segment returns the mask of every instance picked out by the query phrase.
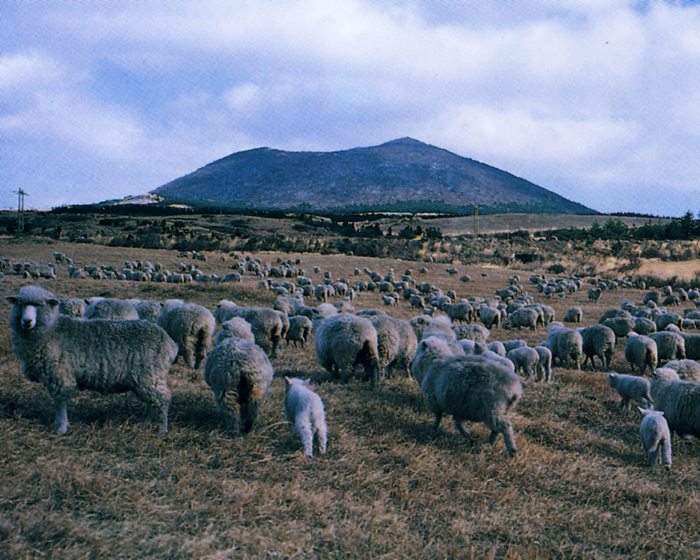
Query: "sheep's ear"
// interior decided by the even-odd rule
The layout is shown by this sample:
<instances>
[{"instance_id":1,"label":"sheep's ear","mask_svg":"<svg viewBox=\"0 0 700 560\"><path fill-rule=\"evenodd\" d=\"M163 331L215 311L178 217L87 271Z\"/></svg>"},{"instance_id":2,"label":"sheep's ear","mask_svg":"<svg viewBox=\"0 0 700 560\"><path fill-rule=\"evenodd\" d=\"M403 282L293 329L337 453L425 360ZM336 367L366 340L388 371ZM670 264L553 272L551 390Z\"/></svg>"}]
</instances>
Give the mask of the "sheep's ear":
<instances>
[{"instance_id":1,"label":"sheep's ear","mask_svg":"<svg viewBox=\"0 0 700 560\"><path fill-rule=\"evenodd\" d=\"M305 386L309 386L310 384L310 379L307 379L303 381L303 383Z\"/></svg>"},{"instance_id":2,"label":"sheep's ear","mask_svg":"<svg viewBox=\"0 0 700 560\"><path fill-rule=\"evenodd\" d=\"M18 304L18 299L14 296L8 296L10 297L6 297L6 299L11 305L15 305Z\"/></svg>"},{"instance_id":3,"label":"sheep's ear","mask_svg":"<svg viewBox=\"0 0 700 560\"><path fill-rule=\"evenodd\" d=\"M58 307L60 303L58 299L52 298L47 301L48 305L52 308L54 308Z\"/></svg>"},{"instance_id":4,"label":"sheep's ear","mask_svg":"<svg viewBox=\"0 0 700 560\"><path fill-rule=\"evenodd\" d=\"M285 376L285 384L287 387L291 385L291 382L289 377Z\"/></svg>"}]
</instances>

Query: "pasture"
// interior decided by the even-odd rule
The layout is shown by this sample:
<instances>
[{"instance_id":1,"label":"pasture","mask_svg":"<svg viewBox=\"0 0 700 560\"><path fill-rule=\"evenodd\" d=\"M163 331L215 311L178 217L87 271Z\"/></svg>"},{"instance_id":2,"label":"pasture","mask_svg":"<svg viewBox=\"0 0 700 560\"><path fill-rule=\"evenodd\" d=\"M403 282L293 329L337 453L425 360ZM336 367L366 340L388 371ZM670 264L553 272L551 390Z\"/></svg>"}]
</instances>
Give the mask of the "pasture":
<instances>
[{"instance_id":1,"label":"pasture","mask_svg":"<svg viewBox=\"0 0 700 560\"><path fill-rule=\"evenodd\" d=\"M275 371L272 390L250 435L231 437L220 423L213 397L201 376L177 362L171 370L170 433L160 438L152 427L139 425L144 405L132 394L110 395L82 392L69 402L70 431L63 437L52 433L53 403L43 386L26 381L12 352L8 322L10 306L2 297L0 313L0 558L17 559L244 559L285 558L314 559L565 559L659 559L700 557L700 443L674 438L673 470L647 467L640 442L638 414L618 409L619 396L608 387L606 371L555 368L553 384L524 381L523 397L513 417L519 455L509 459L501 439L490 447L486 427L472 423L473 442L464 441L447 417L436 434L418 384L411 378L382 379L376 392L358 378L341 385L318 365L312 342L304 348L284 347L272 361ZM641 304L644 292L634 289L603 293L597 304L588 301L585 288L564 298L544 299L528 281L531 271L492 266L456 265L457 275L446 272L450 265L336 255L252 253L264 262L299 258L307 276L318 284L326 271L355 283L354 268L401 274L410 267L414 277L457 292L458 297L491 296L515 273L535 300L553 306L560 321L571 306L583 307L583 327L595 324L604 311L627 299ZM171 284L69 279L65 265L58 264L58 279L34 281L60 297L179 298L213 308L223 298L245 305L271 306L277 296L256 286L259 279L249 274L238 284ZM76 265L112 265L120 269L127 260L144 259L176 271L180 262L195 262L172 251L117 248L30 238L20 239L0 238L0 258L46 264L58 250L72 258ZM329 431L328 454L304 458L299 440L291 435L283 413L284 376L308 378L325 403ZM364 292L354 300L356 310L378 308L404 320L417 315L404 300L396 307L384 308L380 294ZM489 341L523 338L532 346L544 341L545 332L493 330ZM196 263L203 272L225 275L231 262L209 252L207 261ZM0 281L4 296L14 295L31 281L7 271ZM613 371L629 373L620 343L613 358Z\"/></svg>"}]
</instances>

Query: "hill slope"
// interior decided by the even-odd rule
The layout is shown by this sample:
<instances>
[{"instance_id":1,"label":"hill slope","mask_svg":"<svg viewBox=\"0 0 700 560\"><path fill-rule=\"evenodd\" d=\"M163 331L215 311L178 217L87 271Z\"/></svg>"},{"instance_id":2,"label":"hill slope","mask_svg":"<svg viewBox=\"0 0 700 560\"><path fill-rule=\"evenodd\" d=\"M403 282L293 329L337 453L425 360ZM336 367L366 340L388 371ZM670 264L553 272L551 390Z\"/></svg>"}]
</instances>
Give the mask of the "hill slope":
<instances>
[{"instance_id":1,"label":"hill slope","mask_svg":"<svg viewBox=\"0 0 700 560\"><path fill-rule=\"evenodd\" d=\"M478 205L482 208L531 212L555 212L589 214L597 212L509 173L410 138L403 138L373 147L333 152L291 152L262 148L235 153L151 191L167 199L188 202L211 202L236 206L282 209L304 207L326 210L443 210L460 211Z\"/></svg>"}]
</instances>

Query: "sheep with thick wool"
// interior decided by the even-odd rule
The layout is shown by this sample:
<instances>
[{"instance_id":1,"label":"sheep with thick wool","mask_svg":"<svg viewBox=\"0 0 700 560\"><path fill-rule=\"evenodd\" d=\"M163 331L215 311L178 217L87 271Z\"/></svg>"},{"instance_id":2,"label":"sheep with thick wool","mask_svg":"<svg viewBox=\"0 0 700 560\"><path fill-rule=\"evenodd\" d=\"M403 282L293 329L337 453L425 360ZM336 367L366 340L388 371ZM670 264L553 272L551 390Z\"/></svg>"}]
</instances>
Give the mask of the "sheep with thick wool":
<instances>
[{"instance_id":1,"label":"sheep with thick wool","mask_svg":"<svg viewBox=\"0 0 700 560\"><path fill-rule=\"evenodd\" d=\"M503 434L507 450L511 456L516 454L517 448L510 416L522 394L522 385L518 375L501 363L483 355L466 355L435 359L428 366L421 386L429 408L435 416L434 428L438 430L443 414L453 415L454 425L462 435L469 439L470 435L465 426L465 421L482 422L491 430L489 441L492 445L497 439L499 434Z\"/></svg>"},{"instance_id":2,"label":"sheep with thick wool","mask_svg":"<svg viewBox=\"0 0 700 560\"><path fill-rule=\"evenodd\" d=\"M156 324L164 329L178 345L178 355L182 357L187 367L197 370L204 361L211 344L212 338L216 328L216 322L213 314L204 306L193 303L187 303L169 308L158 317Z\"/></svg>"},{"instance_id":3,"label":"sheep with thick wool","mask_svg":"<svg viewBox=\"0 0 700 560\"><path fill-rule=\"evenodd\" d=\"M177 346L162 328L145 321L86 320L69 318L58 314L59 300L51 293L37 286L27 286L22 288L17 296L6 298L11 305L10 322L14 355L21 361L24 375L30 380L44 384L54 400L56 408L55 425L57 433L61 435L68 432L67 401L79 389L88 389L104 393L132 391L146 404L146 420L158 420L160 434L168 432L168 409L171 398L167 380L168 373L177 355Z\"/></svg>"},{"instance_id":4,"label":"sheep with thick wool","mask_svg":"<svg viewBox=\"0 0 700 560\"><path fill-rule=\"evenodd\" d=\"M362 365L365 373L365 378L369 380L372 388L377 388L380 369L380 361L378 348L377 331L369 319L351 314L337 314L321 320L318 324L315 336L315 348L318 360L322 367L333 375L338 375L344 383L348 381L357 365Z\"/></svg>"},{"instance_id":5,"label":"sheep with thick wool","mask_svg":"<svg viewBox=\"0 0 700 560\"><path fill-rule=\"evenodd\" d=\"M289 317L289 328L286 333L285 338L287 344L294 343L295 347L297 345L304 347L309 339L313 328L312 320L302 315L297 316Z\"/></svg>"},{"instance_id":6,"label":"sheep with thick wool","mask_svg":"<svg viewBox=\"0 0 700 560\"><path fill-rule=\"evenodd\" d=\"M512 362L516 373L521 372L529 379L534 379L536 375L537 365L539 361L539 354L535 348L529 347L520 347L507 351L506 358Z\"/></svg>"},{"instance_id":7,"label":"sheep with thick wool","mask_svg":"<svg viewBox=\"0 0 700 560\"><path fill-rule=\"evenodd\" d=\"M656 342L658 352L657 356L659 361L681 360L686 359L685 340L680 333L667 331L651 333L649 337Z\"/></svg>"},{"instance_id":8,"label":"sheep with thick wool","mask_svg":"<svg viewBox=\"0 0 700 560\"><path fill-rule=\"evenodd\" d=\"M96 319L125 320L137 320L140 318L136 309L130 302L116 298L101 298L89 303L85 309L83 316L87 320Z\"/></svg>"},{"instance_id":9,"label":"sheep with thick wool","mask_svg":"<svg viewBox=\"0 0 700 560\"><path fill-rule=\"evenodd\" d=\"M285 395L284 404L286 417L293 432L297 433L301 439L305 456L311 457L313 453L314 438L315 436L321 454L325 454L327 449L327 427L324 407L321 397L309 387L310 380L285 377Z\"/></svg>"},{"instance_id":10,"label":"sheep with thick wool","mask_svg":"<svg viewBox=\"0 0 700 560\"><path fill-rule=\"evenodd\" d=\"M655 466L662 463L666 470L670 470L672 466L672 441L670 429L663 411L644 409L640 407L639 410L642 415L640 426L640 432L642 443L649 466Z\"/></svg>"},{"instance_id":11,"label":"sheep with thick wool","mask_svg":"<svg viewBox=\"0 0 700 560\"><path fill-rule=\"evenodd\" d=\"M206 359L203 375L205 381L212 391L219 410L232 434L241 431L244 435L250 432L259 414L260 407L268 396L274 375L273 368L267 355L259 346L248 340L233 337L225 339L214 347Z\"/></svg>"},{"instance_id":12,"label":"sheep with thick wool","mask_svg":"<svg viewBox=\"0 0 700 560\"><path fill-rule=\"evenodd\" d=\"M583 340L582 336L577 330L569 329L559 322L552 322L548 327L547 338L541 345L547 347L552 352L553 363L558 362L560 366L571 365L575 366L575 370L580 370L580 366L583 353Z\"/></svg>"},{"instance_id":13,"label":"sheep with thick wool","mask_svg":"<svg viewBox=\"0 0 700 560\"><path fill-rule=\"evenodd\" d=\"M441 336L429 336L422 339L417 348L412 364L411 374L417 382L419 386L422 385L427 369L433 361L457 355L466 355L463 347L453 339Z\"/></svg>"},{"instance_id":14,"label":"sheep with thick wool","mask_svg":"<svg viewBox=\"0 0 700 560\"><path fill-rule=\"evenodd\" d=\"M585 356L583 366L590 360L592 368L595 369L595 357L600 358L601 366L604 371L609 369L615 349L616 341L616 336L613 330L607 326L602 324L598 324L578 330L582 337L582 350Z\"/></svg>"},{"instance_id":15,"label":"sheep with thick wool","mask_svg":"<svg viewBox=\"0 0 700 560\"><path fill-rule=\"evenodd\" d=\"M625 360L629 363L632 370L637 369L640 375L643 375L648 367L651 373L653 375L658 363L658 351L656 342L650 337L643 335L638 335L634 336L629 336L625 344Z\"/></svg>"},{"instance_id":16,"label":"sheep with thick wool","mask_svg":"<svg viewBox=\"0 0 700 560\"><path fill-rule=\"evenodd\" d=\"M609 386L617 391L618 395L621 397L620 408L625 409L630 408L632 400L647 408L653 407L653 400L650 394L650 389L651 385L649 379L637 376L621 374L614 372L608 375Z\"/></svg>"},{"instance_id":17,"label":"sheep with thick wool","mask_svg":"<svg viewBox=\"0 0 700 560\"><path fill-rule=\"evenodd\" d=\"M220 314L222 318L229 319L235 317L240 317L247 321L251 326L252 331L254 335L256 344L272 357L276 355L279 344L284 339L289 326L289 321L286 314L277 310L263 307L237 307L228 307L226 313Z\"/></svg>"},{"instance_id":18,"label":"sheep with thick wool","mask_svg":"<svg viewBox=\"0 0 700 560\"><path fill-rule=\"evenodd\" d=\"M670 429L681 437L689 434L700 439L700 383L685 381L671 381L659 376L654 376L651 381L651 389L650 394L653 399L655 410L663 411Z\"/></svg>"},{"instance_id":19,"label":"sheep with thick wool","mask_svg":"<svg viewBox=\"0 0 700 560\"><path fill-rule=\"evenodd\" d=\"M222 324L215 341L216 346L228 338L240 338L251 342L255 342L254 335L250 323L239 317L233 317Z\"/></svg>"}]
</instances>

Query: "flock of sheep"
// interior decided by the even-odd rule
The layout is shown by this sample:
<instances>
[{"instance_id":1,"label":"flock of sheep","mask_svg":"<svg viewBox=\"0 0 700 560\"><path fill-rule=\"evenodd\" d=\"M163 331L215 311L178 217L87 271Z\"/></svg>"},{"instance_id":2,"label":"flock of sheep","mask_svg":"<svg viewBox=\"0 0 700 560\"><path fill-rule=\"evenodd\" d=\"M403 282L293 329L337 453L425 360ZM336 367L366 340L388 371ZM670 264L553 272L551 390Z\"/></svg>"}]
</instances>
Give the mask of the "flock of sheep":
<instances>
[{"instance_id":1,"label":"flock of sheep","mask_svg":"<svg viewBox=\"0 0 700 560\"><path fill-rule=\"evenodd\" d=\"M67 401L80 388L106 393L131 391L146 405L145 421L156 421L161 434L168 432L169 372L178 356L191 369L200 370L230 431L248 433L253 427L275 377L272 362L282 342L303 346L313 337L317 361L333 377L347 382L361 366L363 378L376 390L383 378L397 374L412 376L421 388L437 429L444 414L451 416L459 433L469 439L466 422L481 422L491 431L490 444L503 435L508 454L515 455L517 448L511 416L528 382L552 382L552 366L579 369L588 362L595 370L597 357L602 370L609 371L616 345L624 341L624 356L635 375L609 373L609 384L621 397L621 407L639 403L641 441L649 462L671 468L671 434L700 436L700 334L689 334L700 314L690 307L681 315L667 309L684 301L700 301L700 295L672 289L648 292L640 306L624 300L619 308L606 311L596 325L578 329L584 310L575 306L558 323L553 307L534 301L515 276L491 298L471 297L459 300L453 291L444 292L428 282L417 282L409 269L402 276L355 270L358 281L333 281L328 271L322 284L313 285L296 263L281 260L276 267L251 258L239 259L235 273L259 276L259 286L279 295L272 307L242 307L229 300L221 300L212 312L203 305L177 300L147 301L106 298L60 298L36 284L23 287L16 296L9 297L13 350L29 380L44 384L55 402L55 429L60 435L68 432ZM305 455L312 455L314 439L321 453L326 452L327 438L324 404L305 380L285 378L285 412L291 427L301 439ZM361 291L379 291L388 310L403 300L421 313L406 322L380 309L354 310L353 299ZM583 285L581 279L549 280L534 274L529 280L545 298L575 293ZM492 329L516 330L546 328L546 339L533 348L525 340L489 341ZM604 289L615 290L621 286L594 281L587 297L596 302ZM342 298L334 304L328 302L334 295ZM308 305L308 298L316 299L317 306ZM643 377L648 368L652 379Z\"/></svg>"}]
</instances>

